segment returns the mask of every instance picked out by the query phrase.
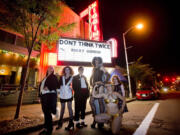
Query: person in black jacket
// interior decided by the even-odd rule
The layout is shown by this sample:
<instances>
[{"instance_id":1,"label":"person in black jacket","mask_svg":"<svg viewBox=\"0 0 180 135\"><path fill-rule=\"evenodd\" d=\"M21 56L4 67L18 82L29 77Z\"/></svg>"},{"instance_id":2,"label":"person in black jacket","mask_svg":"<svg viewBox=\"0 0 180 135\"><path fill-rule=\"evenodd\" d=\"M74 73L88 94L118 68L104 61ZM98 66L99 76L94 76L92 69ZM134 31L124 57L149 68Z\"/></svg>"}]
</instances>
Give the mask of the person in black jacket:
<instances>
[{"instance_id":1,"label":"person in black jacket","mask_svg":"<svg viewBox=\"0 0 180 135\"><path fill-rule=\"evenodd\" d=\"M46 76L42 81L40 84L39 90L39 94L41 101L42 108L44 115L44 120L45 118L44 124L44 128L45 128L41 133L40 131L40 135L51 135L53 130L52 119L52 115L50 114L56 114L57 98L57 91L56 91L58 87L58 80L56 76L54 74L54 69L51 65L47 70Z\"/></svg>"},{"instance_id":2,"label":"person in black jacket","mask_svg":"<svg viewBox=\"0 0 180 135\"><path fill-rule=\"evenodd\" d=\"M78 69L79 74L73 77L73 79L72 86L74 91L75 105L75 118L74 120L76 124L77 129L78 128L87 127L87 126L84 121L85 117L85 113L86 107L87 99L89 96L89 88L86 77L83 74L84 69L81 65ZM79 120L80 116L80 113L81 115L81 124Z\"/></svg>"}]
</instances>

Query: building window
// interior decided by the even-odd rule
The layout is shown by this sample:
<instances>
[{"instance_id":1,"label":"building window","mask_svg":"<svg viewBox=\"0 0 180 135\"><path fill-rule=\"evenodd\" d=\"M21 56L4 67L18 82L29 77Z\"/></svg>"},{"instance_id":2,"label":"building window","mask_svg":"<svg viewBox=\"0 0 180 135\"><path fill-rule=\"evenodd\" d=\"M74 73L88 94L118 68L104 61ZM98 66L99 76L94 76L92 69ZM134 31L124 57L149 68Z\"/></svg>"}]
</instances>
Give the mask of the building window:
<instances>
[{"instance_id":1,"label":"building window","mask_svg":"<svg viewBox=\"0 0 180 135\"><path fill-rule=\"evenodd\" d=\"M15 43L16 35L9 33L5 31L0 30L0 41L2 41L10 44L14 44Z\"/></svg>"}]
</instances>

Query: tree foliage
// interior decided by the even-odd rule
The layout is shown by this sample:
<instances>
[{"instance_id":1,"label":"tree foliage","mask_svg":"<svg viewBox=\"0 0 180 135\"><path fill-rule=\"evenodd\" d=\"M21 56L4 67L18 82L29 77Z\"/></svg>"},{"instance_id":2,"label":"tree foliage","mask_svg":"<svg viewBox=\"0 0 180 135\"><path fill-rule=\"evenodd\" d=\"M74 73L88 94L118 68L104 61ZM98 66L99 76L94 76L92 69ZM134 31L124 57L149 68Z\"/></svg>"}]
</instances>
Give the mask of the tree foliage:
<instances>
[{"instance_id":1,"label":"tree foliage","mask_svg":"<svg viewBox=\"0 0 180 135\"><path fill-rule=\"evenodd\" d=\"M74 27L75 23L69 24L60 25L61 15L63 13L63 9L65 5L59 0L1 0L0 3L0 27L3 28L8 29L21 34L24 38L24 46L27 48L28 52L28 57L27 62L25 67L25 71L23 76L20 93L18 100L18 103L15 116L15 119L19 117L20 106L22 101L22 97L26 80L27 73L29 65L31 53L32 53L33 48L39 48L42 43L44 43L50 48L51 48L53 43L57 43L56 42L59 38L59 36L62 31L66 31L69 30Z\"/></svg>"},{"instance_id":2,"label":"tree foliage","mask_svg":"<svg viewBox=\"0 0 180 135\"><path fill-rule=\"evenodd\" d=\"M152 70L154 69L148 64L143 64L141 61L143 57L141 56L139 59L129 66L130 74L131 77L134 78L135 82L138 83L136 82L141 81L143 85L152 85L154 78L154 76L152 76L156 73Z\"/></svg>"}]
</instances>

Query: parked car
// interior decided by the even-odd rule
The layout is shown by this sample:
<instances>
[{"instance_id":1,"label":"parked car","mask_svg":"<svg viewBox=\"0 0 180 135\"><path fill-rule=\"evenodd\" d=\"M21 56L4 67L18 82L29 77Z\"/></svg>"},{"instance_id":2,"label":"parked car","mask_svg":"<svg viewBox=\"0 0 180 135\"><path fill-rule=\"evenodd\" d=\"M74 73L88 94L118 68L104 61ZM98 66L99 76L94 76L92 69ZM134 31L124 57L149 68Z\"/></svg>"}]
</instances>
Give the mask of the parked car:
<instances>
[{"instance_id":1,"label":"parked car","mask_svg":"<svg viewBox=\"0 0 180 135\"><path fill-rule=\"evenodd\" d=\"M158 99L160 95L160 93L159 89L152 87L143 87L145 88L138 89L136 93L136 99L140 100L141 99Z\"/></svg>"}]
</instances>

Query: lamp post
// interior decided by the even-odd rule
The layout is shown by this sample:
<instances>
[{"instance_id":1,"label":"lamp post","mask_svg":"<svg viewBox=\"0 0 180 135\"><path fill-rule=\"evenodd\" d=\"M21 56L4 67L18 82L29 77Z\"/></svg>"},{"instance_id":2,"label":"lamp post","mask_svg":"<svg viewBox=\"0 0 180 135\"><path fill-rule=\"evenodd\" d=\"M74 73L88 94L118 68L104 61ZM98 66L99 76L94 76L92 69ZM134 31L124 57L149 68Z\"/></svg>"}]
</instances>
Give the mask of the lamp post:
<instances>
[{"instance_id":1,"label":"lamp post","mask_svg":"<svg viewBox=\"0 0 180 135\"><path fill-rule=\"evenodd\" d=\"M129 66L127 54L126 40L125 37L128 32L135 28L140 29L144 26L142 24L138 24L138 25L130 27L128 30L123 33L123 40L125 55L126 64L127 72L128 81L129 91L129 97L132 98L132 95L131 82L129 70Z\"/></svg>"}]
</instances>

